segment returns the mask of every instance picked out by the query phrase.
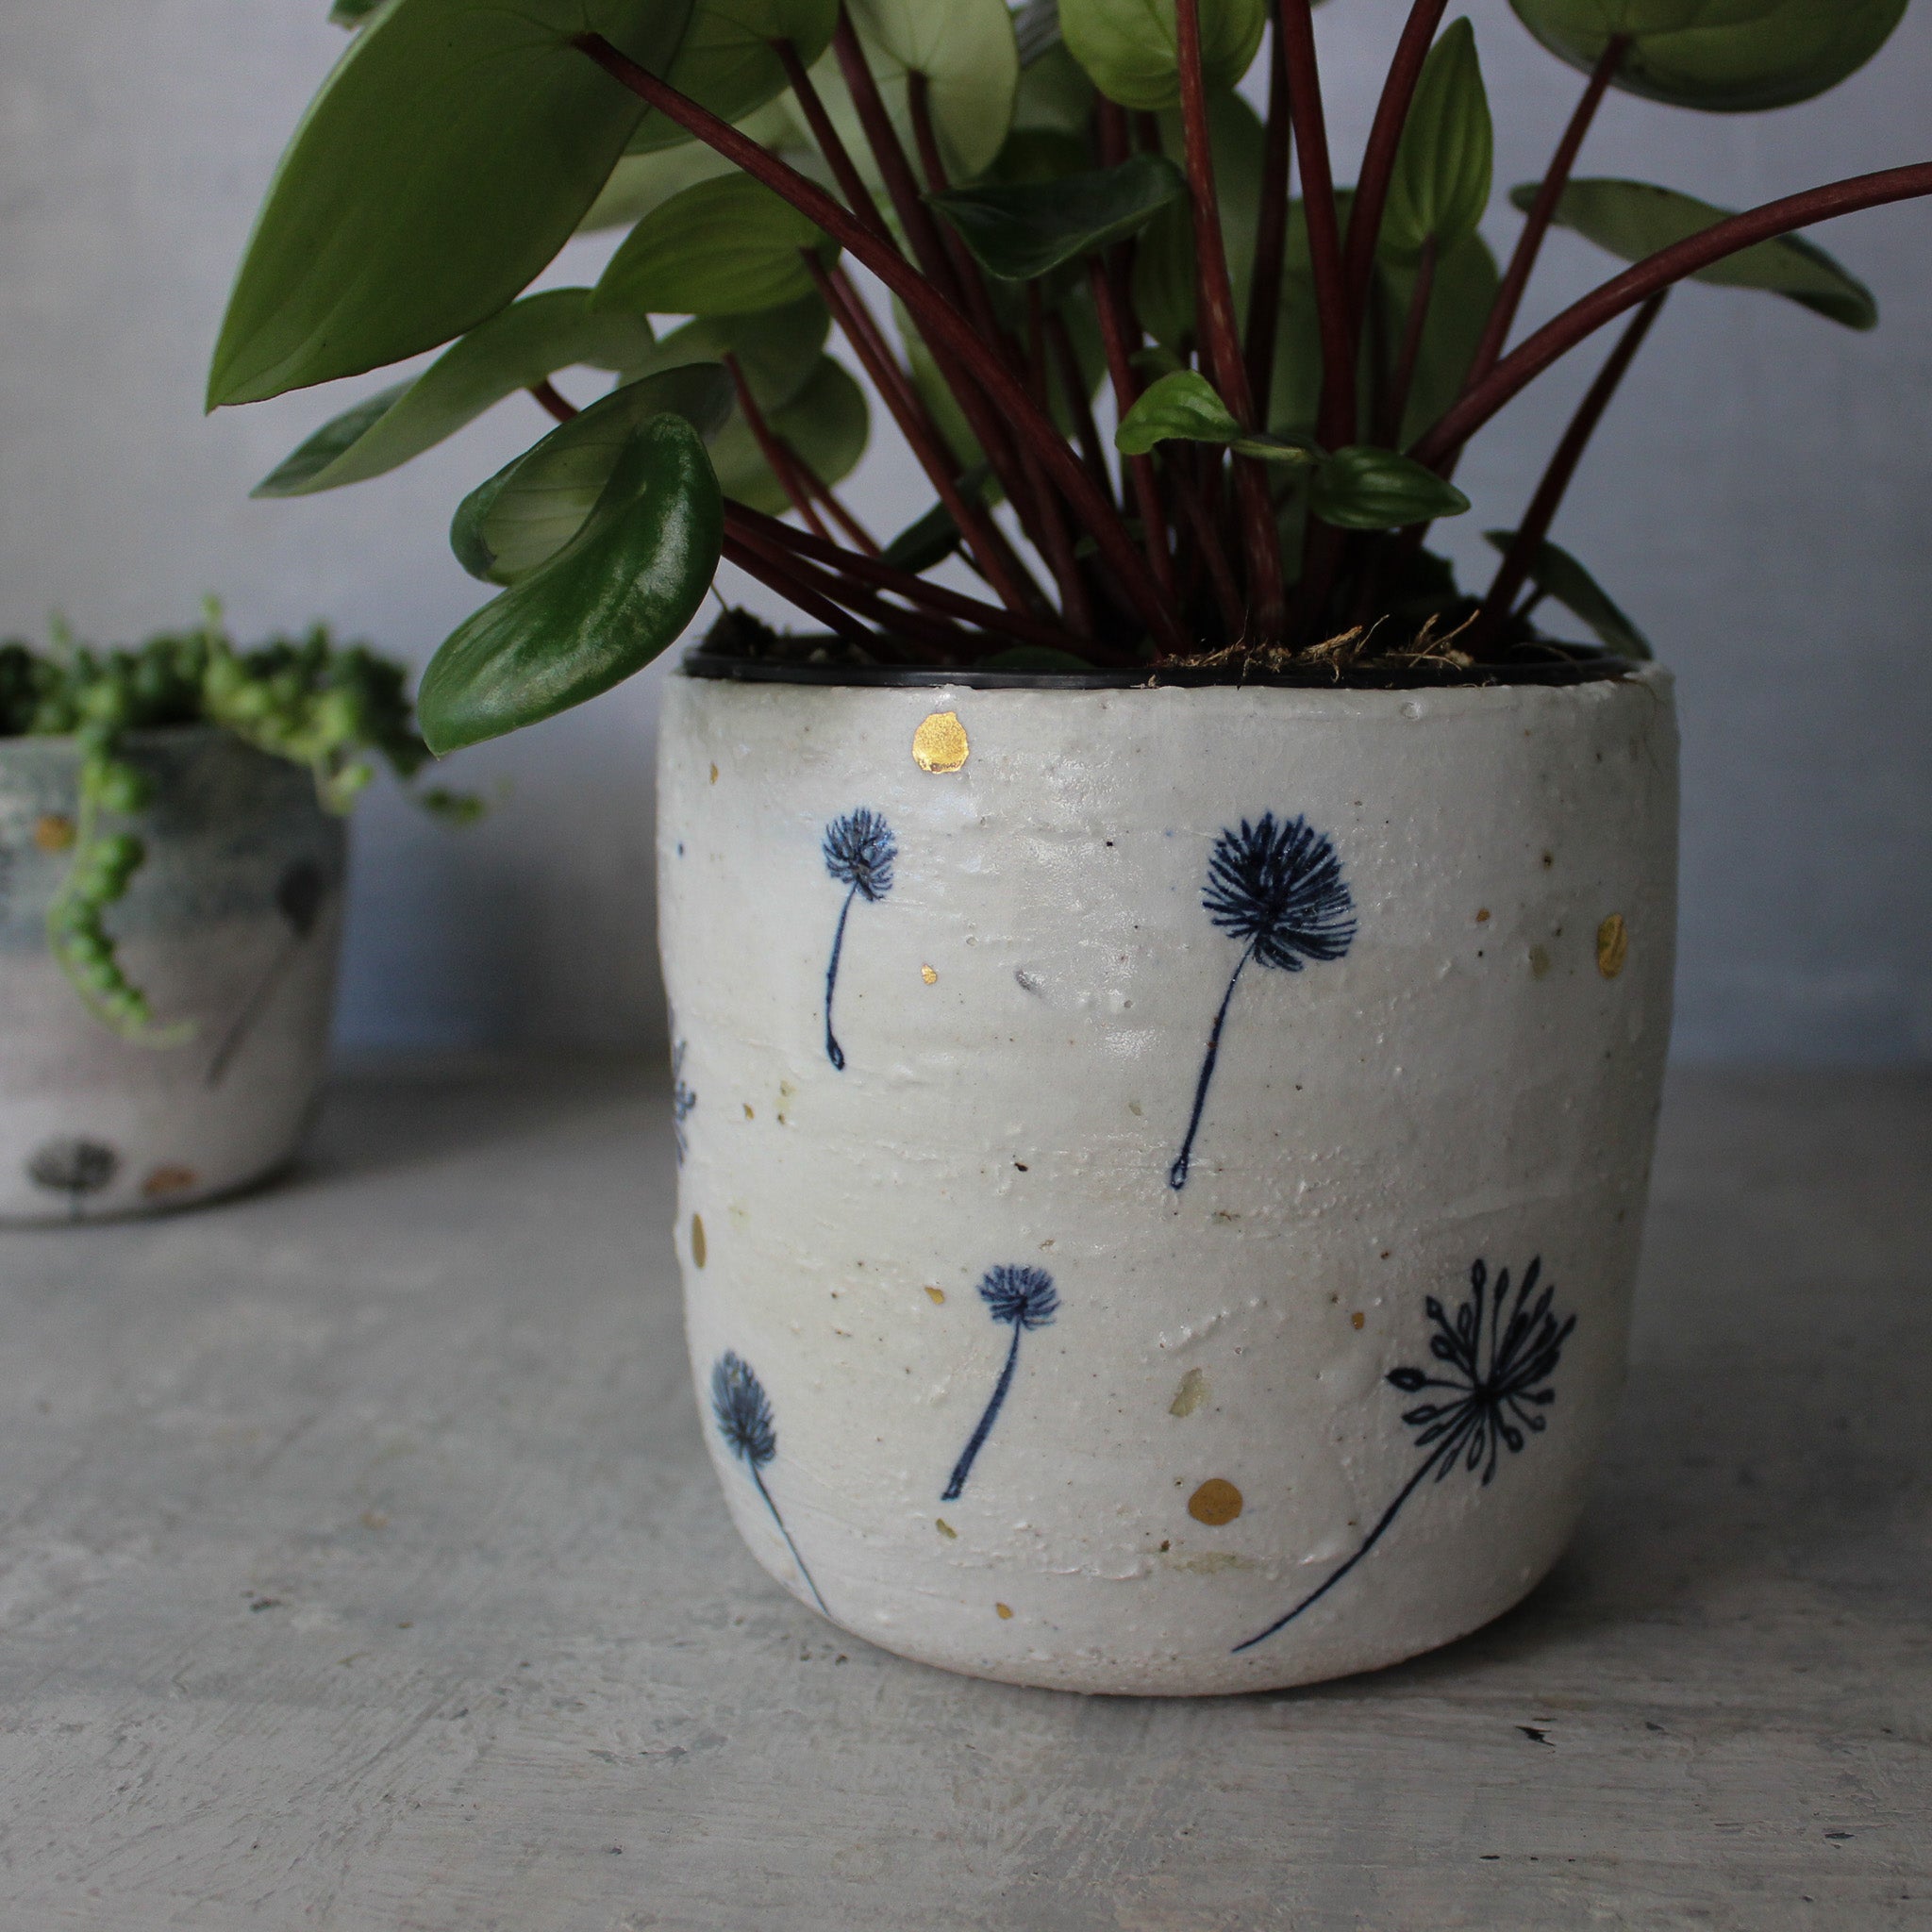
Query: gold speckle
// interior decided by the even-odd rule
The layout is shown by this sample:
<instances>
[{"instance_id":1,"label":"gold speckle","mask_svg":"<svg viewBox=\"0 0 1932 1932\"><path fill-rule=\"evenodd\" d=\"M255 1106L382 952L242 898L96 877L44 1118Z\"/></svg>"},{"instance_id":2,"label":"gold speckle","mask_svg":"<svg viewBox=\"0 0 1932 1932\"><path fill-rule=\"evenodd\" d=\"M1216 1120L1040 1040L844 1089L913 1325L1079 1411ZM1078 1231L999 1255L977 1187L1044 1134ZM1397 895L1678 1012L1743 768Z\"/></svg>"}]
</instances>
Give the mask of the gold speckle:
<instances>
[{"instance_id":1,"label":"gold speckle","mask_svg":"<svg viewBox=\"0 0 1932 1932\"><path fill-rule=\"evenodd\" d=\"M142 1192L147 1199L156 1200L194 1188L198 1182L198 1174L191 1168L177 1164L157 1166L142 1183Z\"/></svg>"},{"instance_id":2,"label":"gold speckle","mask_svg":"<svg viewBox=\"0 0 1932 1932\"><path fill-rule=\"evenodd\" d=\"M753 1108L748 1103L743 1105L743 1112L745 1120L750 1121L756 1119Z\"/></svg>"},{"instance_id":3,"label":"gold speckle","mask_svg":"<svg viewBox=\"0 0 1932 1932\"><path fill-rule=\"evenodd\" d=\"M1011 1619L1014 1613L1009 1606L1001 1602L996 1602L994 1607L999 1618L1004 1621Z\"/></svg>"},{"instance_id":4,"label":"gold speckle","mask_svg":"<svg viewBox=\"0 0 1932 1932\"><path fill-rule=\"evenodd\" d=\"M707 1240L704 1226L701 1217L694 1213L691 1218L691 1250L695 1266L702 1270L707 1264Z\"/></svg>"},{"instance_id":5,"label":"gold speckle","mask_svg":"<svg viewBox=\"0 0 1932 1932\"><path fill-rule=\"evenodd\" d=\"M934 968L929 964L924 964L921 968L921 976L925 984L932 985L936 983L939 975Z\"/></svg>"},{"instance_id":6,"label":"gold speckle","mask_svg":"<svg viewBox=\"0 0 1932 1932\"><path fill-rule=\"evenodd\" d=\"M1199 1366L1190 1368L1184 1373L1168 1412L1174 1417L1186 1417L1196 1411L1208 1399L1209 1393L1208 1380L1203 1370Z\"/></svg>"},{"instance_id":7,"label":"gold speckle","mask_svg":"<svg viewBox=\"0 0 1932 1932\"><path fill-rule=\"evenodd\" d=\"M1541 980L1549 974L1552 963L1548 949L1540 943L1530 946L1528 957L1529 967L1533 979Z\"/></svg>"},{"instance_id":8,"label":"gold speckle","mask_svg":"<svg viewBox=\"0 0 1932 1932\"><path fill-rule=\"evenodd\" d=\"M943 1290L936 1286L927 1285L924 1291L927 1295L936 1306L943 1304L946 1298Z\"/></svg>"},{"instance_id":9,"label":"gold speckle","mask_svg":"<svg viewBox=\"0 0 1932 1932\"><path fill-rule=\"evenodd\" d=\"M371 1506L361 1512L359 1520L364 1526L372 1530L380 1530L389 1526L390 1519L386 1513Z\"/></svg>"},{"instance_id":10,"label":"gold speckle","mask_svg":"<svg viewBox=\"0 0 1932 1932\"><path fill-rule=\"evenodd\" d=\"M1243 1507L1243 1499L1240 1491L1231 1483L1219 1477L1211 1478L1200 1485L1190 1498L1187 1506L1189 1514L1197 1521L1208 1526L1223 1526L1239 1517Z\"/></svg>"},{"instance_id":11,"label":"gold speckle","mask_svg":"<svg viewBox=\"0 0 1932 1932\"><path fill-rule=\"evenodd\" d=\"M1482 908L1475 913L1475 923L1480 924L1489 922L1491 916L1490 908Z\"/></svg>"},{"instance_id":12,"label":"gold speckle","mask_svg":"<svg viewBox=\"0 0 1932 1932\"><path fill-rule=\"evenodd\" d=\"M709 767L709 781L713 786L719 781L720 770L716 763L712 762Z\"/></svg>"},{"instance_id":13,"label":"gold speckle","mask_svg":"<svg viewBox=\"0 0 1932 1932\"><path fill-rule=\"evenodd\" d=\"M920 769L929 774L949 774L961 770L970 756L970 743L963 724L956 712L947 711L928 715L915 732L912 747L914 759Z\"/></svg>"},{"instance_id":14,"label":"gold speckle","mask_svg":"<svg viewBox=\"0 0 1932 1932\"><path fill-rule=\"evenodd\" d=\"M1597 930L1597 964L1601 975L1607 979L1614 978L1622 973L1627 960L1629 946L1628 929L1624 915L1612 913L1602 922Z\"/></svg>"},{"instance_id":15,"label":"gold speckle","mask_svg":"<svg viewBox=\"0 0 1932 1932\"><path fill-rule=\"evenodd\" d=\"M1141 1103L1137 1100L1130 1100L1127 1105L1129 1112L1137 1117L1143 1117L1143 1108Z\"/></svg>"},{"instance_id":16,"label":"gold speckle","mask_svg":"<svg viewBox=\"0 0 1932 1932\"><path fill-rule=\"evenodd\" d=\"M942 1519L936 1519L936 1528L941 1535L949 1540L957 1540L958 1532Z\"/></svg>"},{"instance_id":17,"label":"gold speckle","mask_svg":"<svg viewBox=\"0 0 1932 1932\"><path fill-rule=\"evenodd\" d=\"M44 854L58 854L70 849L76 839L74 820L59 814L44 814L36 819L33 834L34 841L38 849Z\"/></svg>"},{"instance_id":18,"label":"gold speckle","mask_svg":"<svg viewBox=\"0 0 1932 1932\"><path fill-rule=\"evenodd\" d=\"M1352 1327L1358 1332L1365 1327L1366 1317L1364 1311L1355 1311L1351 1317Z\"/></svg>"}]
</instances>

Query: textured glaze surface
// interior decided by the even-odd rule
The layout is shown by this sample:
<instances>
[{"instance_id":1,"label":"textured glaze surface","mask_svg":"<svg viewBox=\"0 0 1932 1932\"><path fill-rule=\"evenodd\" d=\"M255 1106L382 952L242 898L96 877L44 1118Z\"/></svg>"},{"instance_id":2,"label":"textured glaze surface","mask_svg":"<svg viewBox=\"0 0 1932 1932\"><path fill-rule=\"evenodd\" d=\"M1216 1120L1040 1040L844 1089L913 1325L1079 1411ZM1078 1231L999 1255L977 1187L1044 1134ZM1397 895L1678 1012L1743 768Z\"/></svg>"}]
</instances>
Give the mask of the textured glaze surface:
<instances>
[{"instance_id":1,"label":"textured glaze surface","mask_svg":"<svg viewBox=\"0 0 1932 1932\"><path fill-rule=\"evenodd\" d=\"M68 740L0 741L0 1219L67 1221L178 1207L241 1187L286 1162L311 1114L324 1073L339 947L345 827L319 807L308 774L210 728L132 734L126 755L154 780L154 803L128 824L145 841L148 858L107 919L128 974L149 995L158 1022L193 1024L192 1040L159 1050L122 1041L86 1010L48 954L44 914L70 863L49 828L72 824L75 811L75 754Z\"/></svg>"},{"instance_id":2,"label":"textured glaze surface","mask_svg":"<svg viewBox=\"0 0 1932 1932\"><path fill-rule=\"evenodd\" d=\"M660 763L660 916L683 1095L680 1234L692 1364L705 1387L727 1352L757 1374L775 1441L755 1466L711 1415L707 1430L736 1520L760 1561L850 1630L910 1657L1008 1680L1091 1690L1201 1692L1293 1683L1390 1662L1474 1627L1520 1598L1563 1548L1617 1394L1671 1003L1676 750L1666 673L1615 684L1449 692L848 691L669 680ZM1284 1630L1236 1654L1350 1559L1431 1452L1391 1373L1433 1363L1431 1296L1455 1319L1478 1260L1519 1282L1535 1260L1568 1332L1521 1453L1423 1483L1351 1575ZM1203 909L1211 857L1268 813L1330 841L1348 894L1349 943L1271 972ZM955 713L969 752L955 771L928 770L929 719ZM1054 1303L1016 1301L1005 1268L1046 1275ZM878 846L853 842L861 811L890 829L882 891ZM1202 1089L1191 1165L1170 1185ZM1210 1087L1203 1057L1225 1000ZM1615 973L1602 935L1623 921Z\"/></svg>"}]
</instances>

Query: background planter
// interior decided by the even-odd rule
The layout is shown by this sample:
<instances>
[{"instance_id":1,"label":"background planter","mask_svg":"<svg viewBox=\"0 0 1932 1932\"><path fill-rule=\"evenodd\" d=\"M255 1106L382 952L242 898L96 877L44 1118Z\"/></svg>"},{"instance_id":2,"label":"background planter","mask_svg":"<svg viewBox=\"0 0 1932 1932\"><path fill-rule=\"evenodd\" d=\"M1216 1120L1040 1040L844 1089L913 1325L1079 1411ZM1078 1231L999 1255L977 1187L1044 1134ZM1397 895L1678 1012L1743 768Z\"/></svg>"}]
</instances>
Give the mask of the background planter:
<instances>
[{"instance_id":1,"label":"background planter","mask_svg":"<svg viewBox=\"0 0 1932 1932\"><path fill-rule=\"evenodd\" d=\"M43 919L71 856L62 846L75 814L76 758L71 740L0 740L0 1218L15 1221L79 1220L187 1205L258 1180L289 1160L312 1112L325 1071L339 945L346 828L319 807L309 774L208 726L128 734L123 754L154 780L154 804L134 822L149 852L125 898L108 914L130 976L149 993L158 1022L192 1021L197 1031L189 1044L159 1050L123 1041L86 1011L48 954Z\"/></svg>"},{"instance_id":2,"label":"background planter","mask_svg":"<svg viewBox=\"0 0 1932 1932\"><path fill-rule=\"evenodd\" d=\"M846 689L670 679L660 756L662 934L678 1061L682 1251L691 1354L725 1496L753 1552L789 1587L857 1634L910 1657L1005 1680L1095 1690L1204 1692L1291 1684L1394 1661L1475 1627L1521 1598L1561 1552L1618 1391L1670 1013L1675 878L1675 734L1666 672L1577 685L1433 691Z\"/></svg>"}]
</instances>

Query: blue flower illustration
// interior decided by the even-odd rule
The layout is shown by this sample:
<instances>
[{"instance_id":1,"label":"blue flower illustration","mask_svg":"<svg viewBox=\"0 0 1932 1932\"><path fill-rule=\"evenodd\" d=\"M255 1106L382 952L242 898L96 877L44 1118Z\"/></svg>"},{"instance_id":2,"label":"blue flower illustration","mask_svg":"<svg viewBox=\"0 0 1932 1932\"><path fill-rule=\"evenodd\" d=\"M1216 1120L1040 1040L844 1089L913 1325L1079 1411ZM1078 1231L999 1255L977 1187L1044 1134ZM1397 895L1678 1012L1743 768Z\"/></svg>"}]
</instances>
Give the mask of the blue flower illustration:
<instances>
[{"instance_id":1,"label":"blue flower illustration","mask_svg":"<svg viewBox=\"0 0 1932 1932\"><path fill-rule=\"evenodd\" d=\"M765 1484L762 1472L776 1457L777 1440L772 1407L765 1390L751 1367L737 1353L726 1351L713 1366L710 1388L713 1415L723 1440L732 1456L744 1463L820 1611L825 1611L824 1604Z\"/></svg>"},{"instance_id":2,"label":"blue flower illustration","mask_svg":"<svg viewBox=\"0 0 1932 1932\"><path fill-rule=\"evenodd\" d=\"M1542 1263L1533 1258L1510 1307L1509 1271L1501 1269L1491 1291L1485 1261L1477 1259L1471 1269L1472 1294L1451 1320L1436 1296L1426 1297L1425 1309L1434 1329L1429 1344L1438 1371L1405 1366L1390 1372L1385 1380L1407 1395L1436 1390L1442 1394L1403 1412L1403 1423L1417 1432L1414 1447L1430 1452L1353 1555L1317 1589L1267 1628L1234 1647L1236 1655L1259 1644L1293 1621L1342 1580L1382 1538L1415 1490L1431 1474L1441 1482L1459 1463L1486 1487L1494 1479L1502 1449L1520 1454L1531 1435L1543 1433L1555 1393L1547 1384L1577 1323L1574 1315L1560 1321L1552 1311L1554 1286L1546 1286L1533 1303Z\"/></svg>"},{"instance_id":3,"label":"blue flower illustration","mask_svg":"<svg viewBox=\"0 0 1932 1932\"><path fill-rule=\"evenodd\" d=\"M1357 932L1353 902L1331 841L1298 817L1278 823L1271 811L1252 825L1244 819L1238 833L1224 828L1213 848L1202 904L1217 927L1246 943L1212 1024L1184 1143L1168 1174L1168 1185L1177 1192L1187 1186L1194 1143L1218 1058L1222 1035L1236 988L1250 959L1273 969L1298 974L1306 963L1339 960L1347 953Z\"/></svg>"},{"instance_id":4,"label":"blue flower illustration","mask_svg":"<svg viewBox=\"0 0 1932 1932\"><path fill-rule=\"evenodd\" d=\"M897 847L887 821L879 814L862 807L833 821L823 837L823 856L830 877L847 889L838 922L826 976L825 1011L825 1047L833 1067L842 1072L847 1062L833 1029L832 1008L847 920L854 899L861 896L869 903L879 903L891 889Z\"/></svg>"},{"instance_id":5,"label":"blue flower illustration","mask_svg":"<svg viewBox=\"0 0 1932 1932\"><path fill-rule=\"evenodd\" d=\"M1036 1267L1001 1265L991 1270L980 1283L979 1293L995 1323L1012 1325L1013 1336L1001 1374L987 1407L954 1469L941 1499L954 1502L961 1495L973 1467L1005 1403L1015 1374L1022 1332L1050 1325L1058 1310L1058 1296L1050 1274Z\"/></svg>"}]
</instances>

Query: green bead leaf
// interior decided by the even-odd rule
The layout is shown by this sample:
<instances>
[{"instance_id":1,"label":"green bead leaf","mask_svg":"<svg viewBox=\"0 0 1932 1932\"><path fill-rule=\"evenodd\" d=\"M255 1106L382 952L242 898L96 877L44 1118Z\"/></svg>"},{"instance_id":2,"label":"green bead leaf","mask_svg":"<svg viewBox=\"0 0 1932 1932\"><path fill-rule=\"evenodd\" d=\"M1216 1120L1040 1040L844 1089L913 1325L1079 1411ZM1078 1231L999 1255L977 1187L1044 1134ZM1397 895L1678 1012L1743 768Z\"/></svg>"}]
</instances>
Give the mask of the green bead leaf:
<instances>
[{"instance_id":1,"label":"green bead leaf","mask_svg":"<svg viewBox=\"0 0 1932 1932\"><path fill-rule=\"evenodd\" d=\"M1424 467L1388 449L1352 444L1324 458L1310 484L1309 507L1319 519L1345 529L1376 530L1405 526L1467 511L1471 505L1462 492Z\"/></svg>"},{"instance_id":2,"label":"green bead leaf","mask_svg":"<svg viewBox=\"0 0 1932 1932\"><path fill-rule=\"evenodd\" d=\"M1884 43L1905 12L1906 0L1510 0L1518 15L1543 45L1579 70L1593 70L1613 33L1627 33L1633 40L1614 78L1617 87L1644 97L1707 111L1748 111L1788 105L1826 92L1864 64Z\"/></svg>"},{"instance_id":3,"label":"green bead leaf","mask_svg":"<svg viewBox=\"0 0 1932 1932\"><path fill-rule=\"evenodd\" d=\"M844 479L858 464L869 441L869 411L864 393L843 367L828 356L819 356L808 380L786 406L766 410L768 425L828 486ZM712 442L711 455L722 490L728 498L774 516L790 508L790 498L765 460L760 448L742 414L735 410Z\"/></svg>"},{"instance_id":4,"label":"green bead leaf","mask_svg":"<svg viewBox=\"0 0 1932 1932\"><path fill-rule=\"evenodd\" d=\"M380 366L442 344L504 308L555 255L595 199L643 109L571 42L592 26L657 72L668 64L682 36L690 0L520 0L514 8L458 0L390 0L356 38L309 108L278 168L241 268L214 353L208 394L209 408L253 401Z\"/></svg>"},{"instance_id":5,"label":"green bead leaf","mask_svg":"<svg viewBox=\"0 0 1932 1932\"><path fill-rule=\"evenodd\" d=\"M588 520L548 561L475 614L443 643L425 672L417 708L425 739L438 755L535 723L604 691L639 670L676 641L705 598L722 551L723 513L718 485L698 433L679 415L664 414L649 420L626 436Z\"/></svg>"},{"instance_id":6,"label":"green bead leaf","mask_svg":"<svg viewBox=\"0 0 1932 1932\"><path fill-rule=\"evenodd\" d=\"M618 390L558 427L462 500L452 522L451 545L466 571L488 581L511 585L541 568L570 542L599 503L619 458L641 426L664 413L674 413L688 421L702 440L716 435L729 416L733 393L728 375L712 363L668 370Z\"/></svg>"},{"instance_id":7,"label":"green bead leaf","mask_svg":"<svg viewBox=\"0 0 1932 1932\"><path fill-rule=\"evenodd\" d=\"M1624 260L1637 260L1710 227L1732 212L1674 191L1634 181L1602 178L1574 180L1566 187L1554 218ZM1753 245L1701 270L1691 279L1777 293L1855 330L1870 330L1877 325L1877 308L1873 293L1817 245L1794 234ZM1535 199L1536 188L1525 184L1511 191L1514 206L1526 210Z\"/></svg>"},{"instance_id":8,"label":"green bead leaf","mask_svg":"<svg viewBox=\"0 0 1932 1932\"><path fill-rule=\"evenodd\" d=\"M608 264L592 298L595 306L646 313L732 316L775 308L812 293L812 284L800 255L807 248L830 260L837 251L812 222L767 188L745 175L734 174L689 187L641 220Z\"/></svg>"},{"instance_id":9,"label":"green bead leaf","mask_svg":"<svg viewBox=\"0 0 1932 1932\"><path fill-rule=\"evenodd\" d=\"M982 266L1004 280L1030 281L1138 233L1161 209L1187 197L1185 175L1162 156L1140 155L1108 169L1086 172L1048 182L983 186L927 196L928 202L949 222Z\"/></svg>"},{"instance_id":10,"label":"green bead leaf","mask_svg":"<svg viewBox=\"0 0 1932 1932\"><path fill-rule=\"evenodd\" d=\"M589 309L590 290L566 288L525 297L462 337L417 380L391 388L340 415L310 437L251 492L256 497L293 496L332 489L387 473L453 435L506 396L540 383L560 369L581 364L615 371L641 362L654 347L649 325L641 317Z\"/></svg>"},{"instance_id":11,"label":"green bead leaf","mask_svg":"<svg viewBox=\"0 0 1932 1932\"><path fill-rule=\"evenodd\" d=\"M1120 105L1138 111L1156 111L1176 106L1180 100L1174 0L1060 0L1060 27L1066 45L1102 92ZM1200 9L1203 66L1210 92L1230 91L1247 71L1259 45L1268 14L1266 0L1203 0Z\"/></svg>"},{"instance_id":12,"label":"green bead leaf","mask_svg":"<svg viewBox=\"0 0 1932 1932\"><path fill-rule=\"evenodd\" d=\"M1617 655L1639 660L1650 660L1656 656L1647 639L1600 587L1572 554L1544 539L1538 547L1528 575L1538 590L1557 601L1593 631L1606 647ZM1494 529L1484 534L1496 550L1507 552L1515 540L1516 532Z\"/></svg>"},{"instance_id":13,"label":"green bead leaf","mask_svg":"<svg viewBox=\"0 0 1932 1932\"><path fill-rule=\"evenodd\" d=\"M838 21L839 0L694 0L688 27L665 78L669 84L727 122L736 123L783 94L789 83L773 43L789 40L808 69L830 43ZM692 142L691 134L654 110L643 117L628 145L633 154L676 147Z\"/></svg>"},{"instance_id":14,"label":"green bead leaf","mask_svg":"<svg viewBox=\"0 0 1932 1932\"><path fill-rule=\"evenodd\" d=\"M1492 125L1473 30L1468 19L1458 19L1435 42L1425 61L1395 160L1378 248L1399 261L1415 261L1430 239L1446 254L1474 234L1488 206L1491 185Z\"/></svg>"}]
</instances>

